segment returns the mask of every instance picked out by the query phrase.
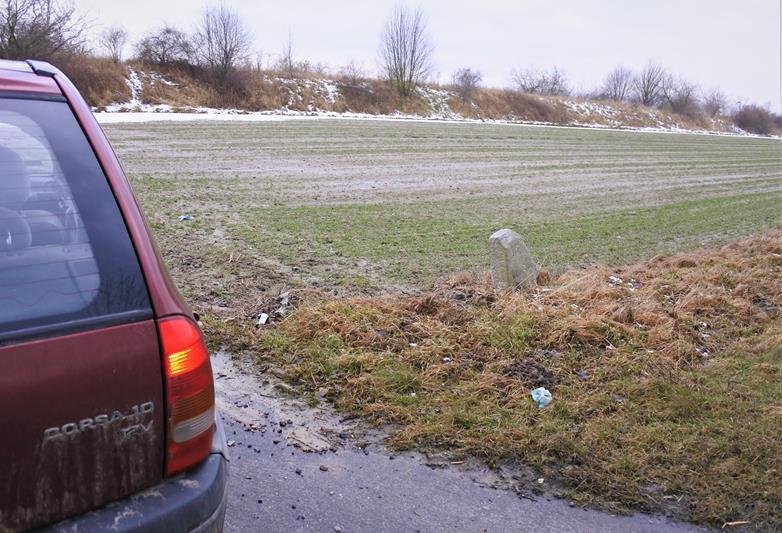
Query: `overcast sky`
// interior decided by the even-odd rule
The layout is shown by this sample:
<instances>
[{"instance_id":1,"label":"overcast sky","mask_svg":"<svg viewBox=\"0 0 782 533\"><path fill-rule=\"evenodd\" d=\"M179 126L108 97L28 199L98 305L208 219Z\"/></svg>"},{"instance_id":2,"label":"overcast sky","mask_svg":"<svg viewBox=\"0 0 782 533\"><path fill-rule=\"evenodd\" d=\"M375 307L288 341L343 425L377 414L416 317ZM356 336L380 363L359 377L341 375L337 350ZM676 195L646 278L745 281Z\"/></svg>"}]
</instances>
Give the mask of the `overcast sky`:
<instances>
[{"instance_id":1,"label":"overcast sky","mask_svg":"<svg viewBox=\"0 0 782 533\"><path fill-rule=\"evenodd\" d=\"M442 82L449 81L453 70L467 66L482 71L485 85L508 86L512 69L516 66L546 68L556 65L565 71L575 88L589 89L598 85L606 73L619 62L638 70L651 59L696 82L705 89L720 87L732 101L754 101L782 112L780 80L780 0L657 0L641 2L622 0L488 0L462 3L449 0L422 0L417 3L400 3L424 9L435 50L435 77ZM289 0L225 0L239 11L256 37L256 48L268 58L280 52L291 31L297 58L338 66L353 60L372 72L377 68L379 34L396 0ZM120 24L127 28L133 40L166 22L190 30L209 1L177 0L135 0L128 2L101 0L76 0L77 6L92 19L94 35L105 25Z\"/></svg>"}]
</instances>

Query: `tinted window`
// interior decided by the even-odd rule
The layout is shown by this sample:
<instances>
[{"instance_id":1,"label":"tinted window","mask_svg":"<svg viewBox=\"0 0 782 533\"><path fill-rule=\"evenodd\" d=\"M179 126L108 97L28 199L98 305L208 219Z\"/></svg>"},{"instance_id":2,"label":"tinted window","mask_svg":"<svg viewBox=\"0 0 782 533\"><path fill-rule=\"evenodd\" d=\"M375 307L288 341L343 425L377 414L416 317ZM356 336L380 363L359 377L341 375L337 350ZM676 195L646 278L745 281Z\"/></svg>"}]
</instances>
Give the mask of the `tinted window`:
<instances>
[{"instance_id":1,"label":"tinted window","mask_svg":"<svg viewBox=\"0 0 782 533\"><path fill-rule=\"evenodd\" d=\"M138 262L113 194L92 150L68 105L62 101L0 98L0 341L52 329L79 328L113 320L126 320L151 314L149 300Z\"/></svg>"}]
</instances>

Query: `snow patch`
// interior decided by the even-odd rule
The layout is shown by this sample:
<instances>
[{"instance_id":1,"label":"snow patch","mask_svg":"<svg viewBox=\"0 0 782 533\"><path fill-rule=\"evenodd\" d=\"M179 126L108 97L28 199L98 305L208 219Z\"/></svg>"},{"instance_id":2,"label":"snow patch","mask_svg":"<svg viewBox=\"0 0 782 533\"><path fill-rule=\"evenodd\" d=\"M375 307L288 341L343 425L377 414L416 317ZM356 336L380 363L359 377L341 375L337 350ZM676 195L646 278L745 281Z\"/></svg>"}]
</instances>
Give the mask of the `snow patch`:
<instances>
[{"instance_id":1,"label":"snow patch","mask_svg":"<svg viewBox=\"0 0 782 533\"><path fill-rule=\"evenodd\" d=\"M464 118L460 115L452 110L447 102L455 95L446 90L427 87L418 87L417 92L426 102L431 110L430 118L442 120L460 120Z\"/></svg>"}]
</instances>

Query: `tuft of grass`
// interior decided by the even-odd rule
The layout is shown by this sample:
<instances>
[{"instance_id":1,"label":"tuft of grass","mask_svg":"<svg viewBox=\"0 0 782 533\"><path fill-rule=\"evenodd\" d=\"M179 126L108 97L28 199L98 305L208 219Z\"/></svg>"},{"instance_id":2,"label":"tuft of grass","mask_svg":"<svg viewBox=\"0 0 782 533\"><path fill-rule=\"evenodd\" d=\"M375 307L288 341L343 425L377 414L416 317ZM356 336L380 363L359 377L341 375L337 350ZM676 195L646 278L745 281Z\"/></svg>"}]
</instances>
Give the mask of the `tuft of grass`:
<instances>
[{"instance_id":1,"label":"tuft of grass","mask_svg":"<svg viewBox=\"0 0 782 533\"><path fill-rule=\"evenodd\" d=\"M237 349L253 352L259 361L281 366L290 382L307 392L324 386L338 408L395 428L389 439L393 447L449 450L494 462L523 462L539 469L548 478L556 479L576 500L616 509L670 510L681 517L714 524L747 519L758 529L782 528L782 487L777 480L782 467L782 385L782 230L719 248L616 268L601 266L565 273L545 288L523 293L494 292L486 279L460 274L425 296L386 296L340 300L309 298L275 328L249 334L253 341ZM554 403L541 411L530 401L530 389L543 384L553 391Z\"/></svg>"}]
</instances>

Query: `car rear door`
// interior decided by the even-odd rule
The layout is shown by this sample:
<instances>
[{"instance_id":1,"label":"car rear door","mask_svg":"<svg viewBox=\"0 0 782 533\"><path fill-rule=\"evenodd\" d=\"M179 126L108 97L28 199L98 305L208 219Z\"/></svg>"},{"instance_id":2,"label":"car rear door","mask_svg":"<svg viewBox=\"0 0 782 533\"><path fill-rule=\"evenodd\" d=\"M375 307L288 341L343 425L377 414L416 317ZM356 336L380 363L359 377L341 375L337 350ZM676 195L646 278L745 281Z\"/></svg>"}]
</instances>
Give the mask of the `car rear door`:
<instances>
[{"instance_id":1,"label":"car rear door","mask_svg":"<svg viewBox=\"0 0 782 533\"><path fill-rule=\"evenodd\" d=\"M39 526L81 513L156 484L163 478L165 445L164 386L158 337L148 291L135 250L113 192L67 101L57 96L2 93L0 97L0 423L4 433L0 443L0 529L18 530Z\"/></svg>"}]
</instances>

